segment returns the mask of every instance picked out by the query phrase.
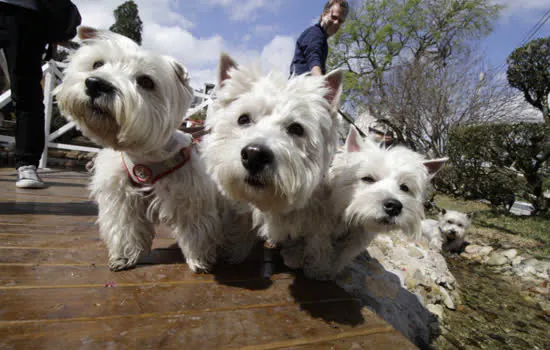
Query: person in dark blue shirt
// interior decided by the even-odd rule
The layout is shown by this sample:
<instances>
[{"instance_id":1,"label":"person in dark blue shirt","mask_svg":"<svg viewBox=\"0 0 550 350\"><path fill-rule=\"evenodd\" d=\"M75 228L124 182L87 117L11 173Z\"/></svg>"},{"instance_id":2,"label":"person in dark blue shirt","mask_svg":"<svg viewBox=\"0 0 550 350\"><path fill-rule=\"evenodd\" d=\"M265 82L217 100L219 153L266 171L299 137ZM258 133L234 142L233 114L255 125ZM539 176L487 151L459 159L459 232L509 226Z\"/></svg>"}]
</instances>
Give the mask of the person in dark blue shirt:
<instances>
[{"instance_id":1,"label":"person in dark blue shirt","mask_svg":"<svg viewBox=\"0 0 550 350\"><path fill-rule=\"evenodd\" d=\"M337 32L348 14L349 6L346 0L329 0L324 6L320 19L318 23L306 29L299 37L296 43L295 52L290 68L290 74L299 75L310 72L313 75L324 75L326 72L326 62L328 55L328 45L327 41L329 37Z\"/></svg>"}]
</instances>

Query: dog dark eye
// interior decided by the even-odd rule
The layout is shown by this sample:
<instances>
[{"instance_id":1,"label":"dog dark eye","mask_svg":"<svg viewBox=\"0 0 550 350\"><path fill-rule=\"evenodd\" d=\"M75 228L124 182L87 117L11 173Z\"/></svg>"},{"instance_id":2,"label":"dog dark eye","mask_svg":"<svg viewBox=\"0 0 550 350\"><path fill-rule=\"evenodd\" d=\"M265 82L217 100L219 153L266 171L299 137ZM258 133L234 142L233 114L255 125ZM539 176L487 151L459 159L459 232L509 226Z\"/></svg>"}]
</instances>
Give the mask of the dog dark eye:
<instances>
[{"instance_id":1,"label":"dog dark eye","mask_svg":"<svg viewBox=\"0 0 550 350\"><path fill-rule=\"evenodd\" d=\"M462 227L463 225L459 223L457 223L458 228L459 227Z\"/></svg>"},{"instance_id":2,"label":"dog dark eye","mask_svg":"<svg viewBox=\"0 0 550 350\"><path fill-rule=\"evenodd\" d=\"M136 81L138 85L147 90L151 90L154 89L155 85L154 81L148 76L144 75L137 77Z\"/></svg>"},{"instance_id":3,"label":"dog dark eye","mask_svg":"<svg viewBox=\"0 0 550 350\"><path fill-rule=\"evenodd\" d=\"M404 192L408 193L410 191L408 186L404 184L403 183L400 187L400 189Z\"/></svg>"},{"instance_id":4,"label":"dog dark eye","mask_svg":"<svg viewBox=\"0 0 550 350\"><path fill-rule=\"evenodd\" d=\"M293 123L288 126L287 131L290 134L300 137L304 135L304 129L302 125L298 123Z\"/></svg>"},{"instance_id":5,"label":"dog dark eye","mask_svg":"<svg viewBox=\"0 0 550 350\"><path fill-rule=\"evenodd\" d=\"M452 220L448 220L447 223L451 225L454 223Z\"/></svg>"},{"instance_id":6,"label":"dog dark eye","mask_svg":"<svg viewBox=\"0 0 550 350\"><path fill-rule=\"evenodd\" d=\"M238 119L238 125L245 125L250 124L251 120L250 121L250 116L247 114L242 114L244 115L240 115Z\"/></svg>"},{"instance_id":7,"label":"dog dark eye","mask_svg":"<svg viewBox=\"0 0 550 350\"><path fill-rule=\"evenodd\" d=\"M365 176L367 177L363 177L362 180L363 181L369 183L374 183L375 181L375 179L374 178L370 176Z\"/></svg>"},{"instance_id":8,"label":"dog dark eye","mask_svg":"<svg viewBox=\"0 0 550 350\"><path fill-rule=\"evenodd\" d=\"M97 69L103 66L104 65L104 61L100 60L93 62L93 69Z\"/></svg>"}]
</instances>

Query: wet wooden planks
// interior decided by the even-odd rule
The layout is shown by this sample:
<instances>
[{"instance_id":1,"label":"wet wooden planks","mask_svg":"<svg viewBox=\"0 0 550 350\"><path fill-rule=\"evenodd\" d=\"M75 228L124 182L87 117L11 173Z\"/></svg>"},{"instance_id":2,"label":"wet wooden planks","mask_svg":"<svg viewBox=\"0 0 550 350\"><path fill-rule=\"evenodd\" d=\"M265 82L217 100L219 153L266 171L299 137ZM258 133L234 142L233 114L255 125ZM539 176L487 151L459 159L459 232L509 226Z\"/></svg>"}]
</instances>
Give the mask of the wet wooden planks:
<instances>
[{"instance_id":1,"label":"wet wooden planks","mask_svg":"<svg viewBox=\"0 0 550 350\"><path fill-rule=\"evenodd\" d=\"M332 283L311 281L280 266L269 281L262 278L263 257L261 247L257 248L245 263L238 265L219 264L212 274L197 275L190 271L166 228L158 227L152 253L139 259L141 264L135 269L116 273L108 271L106 249L99 239L95 223L97 208L87 197L88 174L57 170L41 172L41 176L52 186L45 190L23 190L15 188L15 170L0 168L0 348L83 349L114 348L245 349L336 349L361 348L406 349L415 347L379 317L362 307L357 300Z\"/></svg>"}]
</instances>

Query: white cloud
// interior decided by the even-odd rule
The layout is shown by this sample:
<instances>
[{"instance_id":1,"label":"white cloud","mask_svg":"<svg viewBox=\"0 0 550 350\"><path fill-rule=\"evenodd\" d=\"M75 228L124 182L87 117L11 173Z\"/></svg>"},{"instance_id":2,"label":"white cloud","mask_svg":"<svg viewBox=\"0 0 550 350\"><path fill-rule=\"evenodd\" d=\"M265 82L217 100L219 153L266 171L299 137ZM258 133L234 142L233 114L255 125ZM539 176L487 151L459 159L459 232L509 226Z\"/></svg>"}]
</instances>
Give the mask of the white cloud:
<instances>
[{"instance_id":1,"label":"white cloud","mask_svg":"<svg viewBox=\"0 0 550 350\"><path fill-rule=\"evenodd\" d=\"M208 37L197 37L188 30L193 26L192 22L178 12L177 2L172 0L135 0L143 23L143 47L158 54L172 56L186 66L191 77L191 83L194 88L202 88L206 82L216 83L217 65L221 51L228 53L240 64L250 64L260 62L265 70L275 68L287 73L294 49L294 41L291 37L277 36L261 50L257 50L247 47L251 36L248 33L238 46L233 45L223 38L222 34L215 34ZM123 2L123 0L115 2L111 0L74 0L80 11L83 18L83 25L106 29L114 23L113 10ZM243 5L235 6L243 3L236 0L201 0L205 3L232 8L241 7L242 13L252 14L264 7L274 9L280 1L276 0L267 1L263 0L246 0ZM271 27L259 25L259 30L267 32Z\"/></svg>"},{"instance_id":2,"label":"white cloud","mask_svg":"<svg viewBox=\"0 0 550 350\"><path fill-rule=\"evenodd\" d=\"M294 53L295 45L295 39L288 36L282 36L276 35L272 41L263 48L261 55L261 62L263 69L267 70L272 69L278 70L284 73L288 73L290 64Z\"/></svg>"},{"instance_id":3,"label":"white cloud","mask_svg":"<svg viewBox=\"0 0 550 350\"><path fill-rule=\"evenodd\" d=\"M223 38L218 35L203 39L196 38L191 33L180 27L174 26L164 26L154 23L149 22L144 25L143 47L157 53L172 56L183 61L186 66L204 66L210 64L215 64L223 46Z\"/></svg>"},{"instance_id":4,"label":"white cloud","mask_svg":"<svg viewBox=\"0 0 550 350\"><path fill-rule=\"evenodd\" d=\"M144 23L149 22L154 22L166 25L176 25L185 28L191 28L193 23L175 10L176 2L169 0L157 0L153 1L147 0L135 0L139 10L140 17ZM114 23L114 18L113 11L125 1L122 0L118 1L106 0L73 0L81 13L84 25L95 26L99 28L107 28Z\"/></svg>"}]
</instances>

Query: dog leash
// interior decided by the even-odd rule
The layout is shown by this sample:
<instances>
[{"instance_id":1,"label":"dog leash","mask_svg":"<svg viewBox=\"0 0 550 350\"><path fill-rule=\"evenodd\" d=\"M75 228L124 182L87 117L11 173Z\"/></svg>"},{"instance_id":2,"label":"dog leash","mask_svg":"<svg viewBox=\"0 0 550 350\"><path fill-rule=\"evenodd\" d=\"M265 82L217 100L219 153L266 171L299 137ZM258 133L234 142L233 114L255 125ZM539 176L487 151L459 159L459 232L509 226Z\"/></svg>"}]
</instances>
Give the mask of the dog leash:
<instances>
[{"instance_id":1,"label":"dog leash","mask_svg":"<svg viewBox=\"0 0 550 350\"><path fill-rule=\"evenodd\" d=\"M366 137L366 134L357 126L352 118L344 112L342 110L338 109L339 114L349 123L356 128L356 129L362 137Z\"/></svg>"}]
</instances>

